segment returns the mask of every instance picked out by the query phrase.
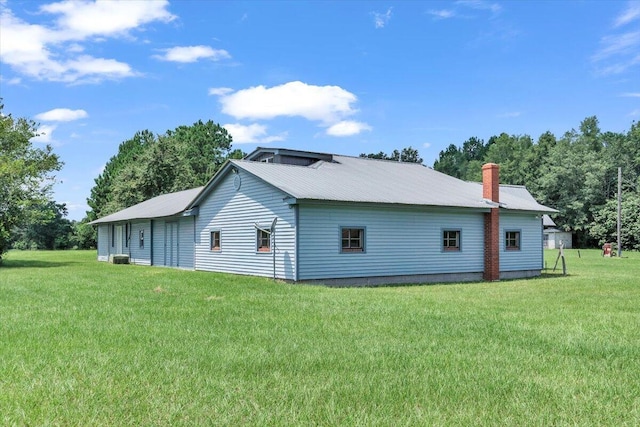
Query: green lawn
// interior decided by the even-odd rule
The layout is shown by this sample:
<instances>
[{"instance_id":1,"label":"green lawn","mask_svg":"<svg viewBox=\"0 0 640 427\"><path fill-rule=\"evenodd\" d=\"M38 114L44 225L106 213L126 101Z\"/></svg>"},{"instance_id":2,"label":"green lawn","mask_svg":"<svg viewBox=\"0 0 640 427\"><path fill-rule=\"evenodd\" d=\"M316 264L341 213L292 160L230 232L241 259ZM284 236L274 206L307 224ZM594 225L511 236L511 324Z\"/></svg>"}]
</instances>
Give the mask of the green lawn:
<instances>
[{"instance_id":1,"label":"green lawn","mask_svg":"<svg viewBox=\"0 0 640 427\"><path fill-rule=\"evenodd\" d=\"M95 262L95 252L10 252L0 270L0 425L362 425L640 425L640 253L625 253L623 258L603 259L598 251L567 251L568 277L552 274L539 279L482 283L376 288L334 288L276 283L266 279ZM557 251L546 252L548 266L553 267Z\"/></svg>"}]
</instances>

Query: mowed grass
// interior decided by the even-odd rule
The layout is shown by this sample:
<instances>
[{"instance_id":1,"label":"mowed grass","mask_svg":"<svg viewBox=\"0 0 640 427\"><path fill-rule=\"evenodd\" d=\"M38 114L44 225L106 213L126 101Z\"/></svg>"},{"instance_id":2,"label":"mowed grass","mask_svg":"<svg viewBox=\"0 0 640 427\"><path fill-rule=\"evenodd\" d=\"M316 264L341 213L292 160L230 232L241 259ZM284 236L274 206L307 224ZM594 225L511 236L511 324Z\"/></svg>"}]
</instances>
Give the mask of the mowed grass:
<instances>
[{"instance_id":1,"label":"mowed grass","mask_svg":"<svg viewBox=\"0 0 640 427\"><path fill-rule=\"evenodd\" d=\"M281 283L267 279L149 267L117 265L96 262L95 252L10 252L0 270L0 425L361 425L640 425L640 253L626 253L624 258L603 259L598 251L567 251L568 277L549 273L538 279L480 283L374 288L331 288ZM558 251L546 252L547 264L552 268Z\"/></svg>"}]
</instances>

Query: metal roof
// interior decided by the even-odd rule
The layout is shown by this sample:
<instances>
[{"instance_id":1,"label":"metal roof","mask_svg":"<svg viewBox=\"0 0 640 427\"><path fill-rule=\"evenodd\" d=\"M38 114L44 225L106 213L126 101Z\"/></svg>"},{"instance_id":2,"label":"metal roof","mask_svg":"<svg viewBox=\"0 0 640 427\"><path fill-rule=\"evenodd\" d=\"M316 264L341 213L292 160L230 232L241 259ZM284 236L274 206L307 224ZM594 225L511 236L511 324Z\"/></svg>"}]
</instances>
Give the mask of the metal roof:
<instances>
[{"instance_id":1,"label":"metal roof","mask_svg":"<svg viewBox=\"0 0 640 427\"><path fill-rule=\"evenodd\" d=\"M545 214L544 216L543 214L543 226L546 227L553 227L557 225L555 223L550 216Z\"/></svg>"},{"instance_id":2,"label":"metal roof","mask_svg":"<svg viewBox=\"0 0 640 427\"><path fill-rule=\"evenodd\" d=\"M263 154L268 153L276 155L291 156L306 158L314 158L319 160L323 160L330 161L334 155L332 154L298 150L292 149L269 147L257 147L254 151L246 155L242 160L255 160Z\"/></svg>"},{"instance_id":3,"label":"metal roof","mask_svg":"<svg viewBox=\"0 0 640 427\"><path fill-rule=\"evenodd\" d=\"M167 217L180 214L185 211L204 187L199 187L182 191L158 196L125 209L104 217L91 222L90 224L125 221L140 219L145 219Z\"/></svg>"},{"instance_id":4,"label":"metal roof","mask_svg":"<svg viewBox=\"0 0 640 427\"><path fill-rule=\"evenodd\" d=\"M255 162L243 160L232 160L231 164L261 179L296 199L303 200L313 200L351 202L473 208L488 208L496 205L482 199L482 187L480 183L462 181L419 164L334 155L333 162L319 161L309 166L301 166ZM538 212L555 212L555 210L539 204L523 186L508 186L500 185L500 207L510 210L518 210Z\"/></svg>"},{"instance_id":5,"label":"metal roof","mask_svg":"<svg viewBox=\"0 0 640 427\"><path fill-rule=\"evenodd\" d=\"M482 198L482 183L464 181L436 171L428 167L414 163L403 163L385 160L333 155L333 161L321 160L309 166L259 162L246 160L229 160L205 186L159 196L91 222L93 224L174 216L198 205L226 174L234 167L244 170L298 200L408 205L464 208L487 209L498 205ZM541 213L558 211L538 203L524 186L500 185L500 209L526 211Z\"/></svg>"}]
</instances>

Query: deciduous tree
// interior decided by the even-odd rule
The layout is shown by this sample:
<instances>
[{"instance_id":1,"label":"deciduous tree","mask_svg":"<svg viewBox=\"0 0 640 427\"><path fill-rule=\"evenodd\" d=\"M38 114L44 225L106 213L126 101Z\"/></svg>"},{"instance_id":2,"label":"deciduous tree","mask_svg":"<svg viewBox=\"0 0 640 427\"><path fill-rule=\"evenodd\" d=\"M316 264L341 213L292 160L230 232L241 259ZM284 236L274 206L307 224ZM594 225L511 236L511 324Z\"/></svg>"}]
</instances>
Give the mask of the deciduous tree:
<instances>
[{"instance_id":1,"label":"deciduous tree","mask_svg":"<svg viewBox=\"0 0 640 427\"><path fill-rule=\"evenodd\" d=\"M368 158L384 160L399 161L410 163L423 163L423 159L419 155L418 150L413 148L410 145L409 147L403 148L402 151L395 150L389 155L381 151L378 153L361 153L358 157L364 158Z\"/></svg>"},{"instance_id":2,"label":"deciduous tree","mask_svg":"<svg viewBox=\"0 0 640 427\"><path fill-rule=\"evenodd\" d=\"M51 197L51 190L55 177L52 172L60 170L62 163L49 145L39 148L33 146L31 139L37 135L36 124L31 120L23 118L14 119L11 115L4 115L3 110L4 105L0 104L0 263L3 254L8 248L11 232L14 228L23 224L29 207L49 201Z\"/></svg>"},{"instance_id":3,"label":"deciduous tree","mask_svg":"<svg viewBox=\"0 0 640 427\"><path fill-rule=\"evenodd\" d=\"M49 201L32 206L26 210L24 224L14 229L12 234L14 235L12 247L20 249L45 249L49 250L58 249L69 249L72 245L72 225L70 221L65 218L67 211L65 204L59 204L53 201Z\"/></svg>"},{"instance_id":4,"label":"deciduous tree","mask_svg":"<svg viewBox=\"0 0 640 427\"><path fill-rule=\"evenodd\" d=\"M157 136L148 131L137 132L133 138L122 143L116 155L110 159L101 175L95 180L96 184L92 190L88 203L91 208L87 218L92 220L120 210L156 196L172 192L180 191L204 185L228 158L242 158L245 154L240 150L231 150L232 137L224 128L212 121L204 122L200 120L189 126L181 126Z\"/></svg>"},{"instance_id":5,"label":"deciduous tree","mask_svg":"<svg viewBox=\"0 0 640 427\"><path fill-rule=\"evenodd\" d=\"M631 192L627 192L622 194L621 213L621 241L623 249L640 251L640 194ZM594 219L589 227L589 231L601 246L605 242L617 242L617 198L610 199L594 213Z\"/></svg>"}]
</instances>

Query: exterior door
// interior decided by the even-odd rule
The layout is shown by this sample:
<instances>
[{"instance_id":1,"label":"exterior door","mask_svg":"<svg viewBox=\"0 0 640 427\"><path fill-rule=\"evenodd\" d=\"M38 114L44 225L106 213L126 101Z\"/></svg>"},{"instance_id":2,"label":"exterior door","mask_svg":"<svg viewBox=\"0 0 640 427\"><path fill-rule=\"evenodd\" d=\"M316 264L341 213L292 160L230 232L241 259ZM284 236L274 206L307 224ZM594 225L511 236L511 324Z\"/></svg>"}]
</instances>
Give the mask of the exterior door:
<instances>
[{"instance_id":1,"label":"exterior door","mask_svg":"<svg viewBox=\"0 0 640 427\"><path fill-rule=\"evenodd\" d=\"M122 254L123 252L123 228L121 225L117 225L119 226L116 226L116 240L115 238L116 247L115 245L116 254Z\"/></svg>"},{"instance_id":2,"label":"exterior door","mask_svg":"<svg viewBox=\"0 0 640 427\"><path fill-rule=\"evenodd\" d=\"M177 267L178 265L178 222L167 222L165 232L165 265L168 266Z\"/></svg>"}]
</instances>

